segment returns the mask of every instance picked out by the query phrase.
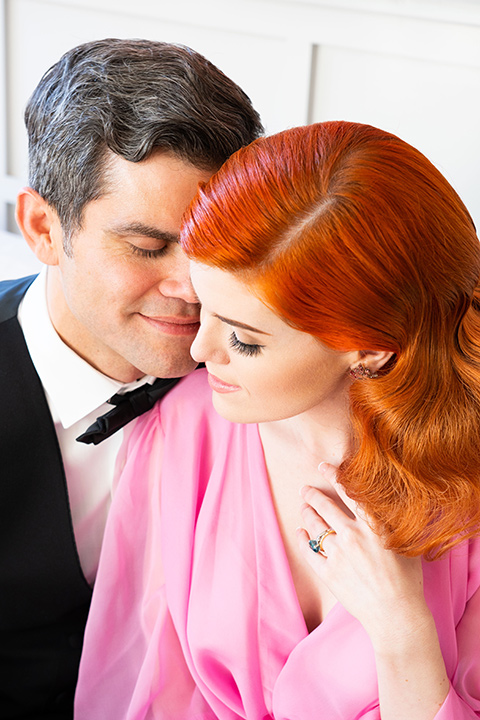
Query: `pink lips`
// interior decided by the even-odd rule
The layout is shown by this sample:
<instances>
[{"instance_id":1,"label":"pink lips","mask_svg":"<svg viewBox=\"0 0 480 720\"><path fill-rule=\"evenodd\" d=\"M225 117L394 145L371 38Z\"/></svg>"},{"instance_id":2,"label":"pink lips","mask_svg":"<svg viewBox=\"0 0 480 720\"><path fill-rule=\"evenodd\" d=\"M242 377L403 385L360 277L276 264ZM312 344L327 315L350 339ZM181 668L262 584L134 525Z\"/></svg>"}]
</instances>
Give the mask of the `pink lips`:
<instances>
[{"instance_id":1,"label":"pink lips","mask_svg":"<svg viewBox=\"0 0 480 720\"><path fill-rule=\"evenodd\" d=\"M142 317L160 331L166 334L182 336L196 335L200 326L199 321L188 318L181 318L169 317L165 318L161 317L150 317L142 314Z\"/></svg>"},{"instance_id":2,"label":"pink lips","mask_svg":"<svg viewBox=\"0 0 480 720\"><path fill-rule=\"evenodd\" d=\"M240 389L239 386L232 385L221 380L215 376L208 372L208 381L210 386L215 392L222 393L229 393L237 391Z\"/></svg>"}]
</instances>

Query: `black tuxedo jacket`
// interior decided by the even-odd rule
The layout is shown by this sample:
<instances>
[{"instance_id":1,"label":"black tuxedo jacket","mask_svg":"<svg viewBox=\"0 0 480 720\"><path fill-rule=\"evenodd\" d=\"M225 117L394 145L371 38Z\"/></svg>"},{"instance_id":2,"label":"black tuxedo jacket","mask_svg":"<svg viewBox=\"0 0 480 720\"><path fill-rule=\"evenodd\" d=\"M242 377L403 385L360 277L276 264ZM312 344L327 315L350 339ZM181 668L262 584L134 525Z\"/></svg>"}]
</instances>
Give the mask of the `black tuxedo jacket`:
<instances>
[{"instance_id":1,"label":"black tuxedo jacket","mask_svg":"<svg viewBox=\"0 0 480 720\"><path fill-rule=\"evenodd\" d=\"M39 720L73 718L73 698L86 619L91 597L91 590L82 573L74 538L63 465L52 419L40 380L31 361L16 314L20 300L34 277L0 283L0 611L0 717Z\"/></svg>"}]
</instances>

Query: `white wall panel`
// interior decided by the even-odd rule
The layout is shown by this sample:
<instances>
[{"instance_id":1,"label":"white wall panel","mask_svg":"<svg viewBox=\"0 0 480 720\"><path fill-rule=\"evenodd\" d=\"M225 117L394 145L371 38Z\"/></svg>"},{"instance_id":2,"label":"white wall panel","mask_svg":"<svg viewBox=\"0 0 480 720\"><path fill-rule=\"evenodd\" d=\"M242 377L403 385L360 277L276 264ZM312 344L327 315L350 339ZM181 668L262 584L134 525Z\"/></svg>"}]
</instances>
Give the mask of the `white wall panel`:
<instances>
[{"instance_id":1,"label":"white wall panel","mask_svg":"<svg viewBox=\"0 0 480 720\"><path fill-rule=\"evenodd\" d=\"M66 3L42 2L38 0L9 0L8 29L10 40L8 47L8 63L10 76L16 80L9 85L8 101L11 136L9 166L11 174L24 177L26 172L26 142L22 119L24 104L43 72L67 50L77 44L97 38L110 37L144 37L189 45L205 55L244 89L266 122L268 131L273 132L283 128L287 117L292 125L304 122L308 97L302 98L302 116L291 112L291 95L298 97L298 87L304 87L307 94L309 66L302 64L300 78L289 69L285 68L287 55L285 39L255 33L254 23L250 34L234 29L215 29L151 17L140 16L125 12L76 7ZM292 93L288 93L284 83L272 82L276 78L285 78L287 74L291 77Z\"/></svg>"},{"instance_id":2,"label":"white wall panel","mask_svg":"<svg viewBox=\"0 0 480 720\"><path fill-rule=\"evenodd\" d=\"M377 53L322 46L316 54L315 83L311 120L347 119L372 124L395 133L421 150L447 177L459 193L480 226L480 67L470 67Z\"/></svg>"},{"instance_id":3,"label":"white wall panel","mask_svg":"<svg viewBox=\"0 0 480 720\"><path fill-rule=\"evenodd\" d=\"M184 43L203 53L244 88L261 114L268 132L307 122L337 118L373 123L396 133L422 150L447 176L459 191L480 227L480 9L480 0L201 0L13 0L0 0L0 100L6 99L8 113L0 109L0 228L5 227L2 201L14 201L16 188L26 179L26 141L23 125L23 107L43 72L68 49L81 42L106 36L141 37Z\"/></svg>"}]
</instances>

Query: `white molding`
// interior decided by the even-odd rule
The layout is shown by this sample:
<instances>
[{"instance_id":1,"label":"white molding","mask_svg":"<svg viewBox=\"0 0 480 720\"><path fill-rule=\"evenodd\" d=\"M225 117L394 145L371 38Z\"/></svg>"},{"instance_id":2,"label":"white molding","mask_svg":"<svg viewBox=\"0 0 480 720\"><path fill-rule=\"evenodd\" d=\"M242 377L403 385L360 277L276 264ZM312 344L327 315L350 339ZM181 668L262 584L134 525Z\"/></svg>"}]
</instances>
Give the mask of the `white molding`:
<instances>
[{"instance_id":1,"label":"white molding","mask_svg":"<svg viewBox=\"0 0 480 720\"><path fill-rule=\"evenodd\" d=\"M290 44L331 45L368 50L372 50L372 29L375 31L375 51L437 61L444 61L446 47L450 47L450 61L455 64L480 67L480 0L202 0L178 0L174 3L164 3L157 0L136 0L135 5L129 0L42 0L42 4L67 8L84 9L92 13L105 12L133 18L141 16L181 25L185 28L196 28L244 34L247 44L249 36L281 39Z\"/></svg>"},{"instance_id":2,"label":"white molding","mask_svg":"<svg viewBox=\"0 0 480 720\"><path fill-rule=\"evenodd\" d=\"M19 117L20 103L35 81L34 64L43 71L64 49L110 31L139 33L189 45L202 52L244 87L261 113L268 132L312 121L314 91L319 92L312 74L314 53L355 55L366 53L385 58L393 67L404 58L407 69L415 61L438 64L436 75L455 67L459 78L477 78L480 65L480 0L201 0L175 0L174 4L161 0L63 0L8 0L0 0L0 229L6 225L5 202L13 203L21 180L9 176L8 172L22 175L26 159L26 143L16 123L9 128L5 107L7 70L11 74L9 98L14 118ZM14 43L8 48L5 32L5 8L11 9L6 21L14 34ZM471 98L477 97L475 79L466 90ZM13 66L5 68L6 50ZM413 107L404 111L415 120ZM451 147L456 138L449 135L447 141ZM89 22L75 24L84 15ZM469 115L477 118L476 109ZM47 45L39 43L47 37Z\"/></svg>"},{"instance_id":3,"label":"white molding","mask_svg":"<svg viewBox=\"0 0 480 720\"><path fill-rule=\"evenodd\" d=\"M285 91L283 124L284 128L307 124L309 120L311 101L311 80L313 44L305 40L290 38L286 43L286 52L288 60L281 82L288 91Z\"/></svg>"},{"instance_id":4,"label":"white molding","mask_svg":"<svg viewBox=\"0 0 480 720\"><path fill-rule=\"evenodd\" d=\"M0 198L2 198L4 202L15 204L17 196L19 190L22 186L24 184L20 178L17 178L7 174L3 174L5 175L0 176Z\"/></svg>"},{"instance_id":5,"label":"white molding","mask_svg":"<svg viewBox=\"0 0 480 720\"><path fill-rule=\"evenodd\" d=\"M167 3L156 0L137 0L134 4L129 0L43 0L44 4L87 9L91 11L108 11L130 15L160 18L176 22L214 29L231 29L235 27L240 31L250 33L260 32L269 35L278 35L279 23L282 27L282 15L289 14L289 5L297 16L304 14L310 9L331 12L340 12L345 11L366 14L375 14L398 17L475 25L480 25L480 0L205 0L201 3L196 0L178 0L174 3Z\"/></svg>"},{"instance_id":6,"label":"white molding","mask_svg":"<svg viewBox=\"0 0 480 720\"><path fill-rule=\"evenodd\" d=\"M270 0L274 3L280 3L300 5L311 5L328 9L356 11L367 13L375 13L386 14L390 16L399 16L432 20L480 25L480 0Z\"/></svg>"}]
</instances>

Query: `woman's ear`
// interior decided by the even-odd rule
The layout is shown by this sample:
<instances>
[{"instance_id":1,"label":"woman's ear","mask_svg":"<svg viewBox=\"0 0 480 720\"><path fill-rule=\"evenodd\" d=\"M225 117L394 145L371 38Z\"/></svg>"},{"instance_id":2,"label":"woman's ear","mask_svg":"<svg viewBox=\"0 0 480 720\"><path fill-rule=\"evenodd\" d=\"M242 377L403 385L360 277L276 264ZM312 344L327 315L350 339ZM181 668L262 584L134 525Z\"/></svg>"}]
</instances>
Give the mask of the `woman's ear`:
<instances>
[{"instance_id":1,"label":"woman's ear","mask_svg":"<svg viewBox=\"0 0 480 720\"><path fill-rule=\"evenodd\" d=\"M63 234L57 214L37 192L31 188L26 187L20 190L17 198L16 213L16 220L23 235L30 248L41 262L48 265L57 265L59 261L59 252L61 251Z\"/></svg>"},{"instance_id":2,"label":"woman's ear","mask_svg":"<svg viewBox=\"0 0 480 720\"><path fill-rule=\"evenodd\" d=\"M384 365L393 357L394 352L390 351L359 351L357 359L351 366L351 370L354 376L368 377L372 377L381 370ZM364 371L360 371L360 375L356 375L355 371L361 366Z\"/></svg>"}]
</instances>

